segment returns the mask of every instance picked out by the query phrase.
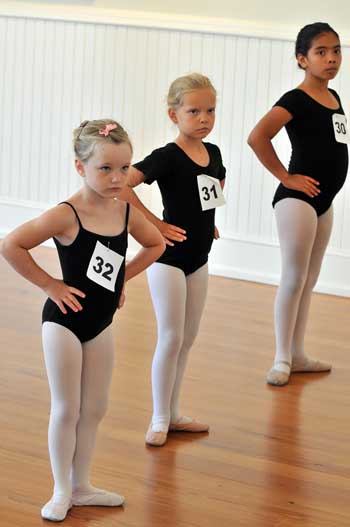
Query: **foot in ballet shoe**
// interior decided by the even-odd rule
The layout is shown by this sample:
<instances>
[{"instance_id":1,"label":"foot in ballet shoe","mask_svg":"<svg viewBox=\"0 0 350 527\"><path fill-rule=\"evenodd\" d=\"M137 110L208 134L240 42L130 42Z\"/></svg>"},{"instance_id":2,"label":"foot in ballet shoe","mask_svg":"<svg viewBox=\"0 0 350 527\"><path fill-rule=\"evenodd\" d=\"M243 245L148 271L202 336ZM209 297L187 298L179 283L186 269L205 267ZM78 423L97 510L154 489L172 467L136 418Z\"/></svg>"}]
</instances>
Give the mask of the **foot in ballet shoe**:
<instances>
[{"instance_id":1,"label":"foot in ballet shoe","mask_svg":"<svg viewBox=\"0 0 350 527\"><path fill-rule=\"evenodd\" d=\"M276 361L273 366L269 371L266 379L268 384L276 386L283 386L288 384L291 370L291 367L288 361L284 361Z\"/></svg>"},{"instance_id":2,"label":"foot in ballet shoe","mask_svg":"<svg viewBox=\"0 0 350 527\"><path fill-rule=\"evenodd\" d=\"M198 422L191 418L184 416L179 418L176 422L170 423L169 427L169 431L174 432L190 432L194 433L207 432L209 431L209 425Z\"/></svg>"},{"instance_id":3,"label":"foot in ballet shoe","mask_svg":"<svg viewBox=\"0 0 350 527\"><path fill-rule=\"evenodd\" d=\"M145 442L147 445L154 446L162 446L166 443L167 439L167 431L162 430L157 428L157 426L151 423L146 434L145 438Z\"/></svg>"},{"instance_id":4,"label":"foot in ballet shoe","mask_svg":"<svg viewBox=\"0 0 350 527\"><path fill-rule=\"evenodd\" d=\"M120 506L124 503L125 499L124 497L118 494L110 492L100 489L93 487L89 489L85 490L77 490L73 491L72 498L72 505L77 506L100 506L113 507Z\"/></svg>"},{"instance_id":5,"label":"foot in ballet shoe","mask_svg":"<svg viewBox=\"0 0 350 527\"><path fill-rule=\"evenodd\" d=\"M303 357L303 358L292 362L292 366L291 371L294 373L317 373L330 371L332 369L332 365L317 359L313 359L308 357Z\"/></svg>"},{"instance_id":6,"label":"foot in ballet shoe","mask_svg":"<svg viewBox=\"0 0 350 527\"><path fill-rule=\"evenodd\" d=\"M72 506L71 497L63 496L54 496L41 510L41 514L42 518L51 521L59 522L65 519L69 510Z\"/></svg>"}]
</instances>

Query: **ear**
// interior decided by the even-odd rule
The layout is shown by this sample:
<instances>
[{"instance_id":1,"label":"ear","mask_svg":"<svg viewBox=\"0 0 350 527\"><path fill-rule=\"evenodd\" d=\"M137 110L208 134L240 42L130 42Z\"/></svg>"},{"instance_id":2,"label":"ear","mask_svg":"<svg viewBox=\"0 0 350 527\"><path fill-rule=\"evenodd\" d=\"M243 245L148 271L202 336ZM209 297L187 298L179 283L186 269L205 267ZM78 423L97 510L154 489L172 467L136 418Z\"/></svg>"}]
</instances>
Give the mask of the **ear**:
<instances>
[{"instance_id":1,"label":"ear","mask_svg":"<svg viewBox=\"0 0 350 527\"><path fill-rule=\"evenodd\" d=\"M168 108L168 115L171 120L176 124L178 122L176 112L176 110L172 108Z\"/></svg>"},{"instance_id":2,"label":"ear","mask_svg":"<svg viewBox=\"0 0 350 527\"><path fill-rule=\"evenodd\" d=\"M76 169L80 176L84 177L85 175L84 166L80 159L76 158L75 161L75 165Z\"/></svg>"},{"instance_id":3,"label":"ear","mask_svg":"<svg viewBox=\"0 0 350 527\"><path fill-rule=\"evenodd\" d=\"M305 70L308 64L307 58L303 55L300 53L296 56L298 63L299 64L301 68Z\"/></svg>"}]
</instances>

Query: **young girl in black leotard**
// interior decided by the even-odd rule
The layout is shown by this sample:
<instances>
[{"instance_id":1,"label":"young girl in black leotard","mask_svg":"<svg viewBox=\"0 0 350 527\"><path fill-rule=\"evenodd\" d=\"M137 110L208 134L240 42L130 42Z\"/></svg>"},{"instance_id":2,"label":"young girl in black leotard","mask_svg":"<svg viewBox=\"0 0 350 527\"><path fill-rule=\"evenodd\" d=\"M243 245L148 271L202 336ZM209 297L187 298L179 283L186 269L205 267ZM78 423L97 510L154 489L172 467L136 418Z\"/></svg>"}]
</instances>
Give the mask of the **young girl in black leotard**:
<instances>
[{"instance_id":1,"label":"young girl in black leotard","mask_svg":"<svg viewBox=\"0 0 350 527\"><path fill-rule=\"evenodd\" d=\"M164 243L158 230L133 207L117 199L126 181L132 153L131 143L126 133L117 122L109 120L85 121L74 133L75 165L84 183L83 188L64 202L49 210L39 217L19 227L4 239L1 250L11 265L23 276L42 289L49 297L43 310L43 347L51 394L51 410L49 430L49 451L54 480L53 498L42 508L42 518L54 521L62 521L72 505L90 505L117 506L123 503L124 498L120 495L92 487L89 480L90 467L97 427L105 412L113 367L114 346L112 336L111 323L115 310L124 303L124 282L139 273L159 257L164 249ZM64 281L52 277L36 264L28 251L53 236L59 253ZM144 248L125 266L125 258L128 230Z\"/></svg>"},{"instance_id":2,"label":"young girl in black leotard","mask_svg":"<svg viewBox=\"0 0 350 527\"><path fill-rule=\"evenodd\" d=\"M146 209L131 190L125 198L141 209L163 234L168 244L166 250L160 259L152 265L147 274L158 326L158 340L152 368L153 417L146 435L146 443L155 446L164 446L169 431L205 432L209 426L181 414L179 407L180 392L189 352L197 334L206 298L208 275L207 261L214 237L219 237L215 225L215 208L224 203L222 194L225 178L225 172L219 148L213 144L203 141L213 128L215 120L216 92L209 79L203 75L194 73L175 80L170 87L168 97L168 115L178 129L178 135L175 141L155 150L130 170L129 184L132 188L143 182L150 184L156 181L161 192L164 209L163 222Z\"/></svg>"},{"instance_id":3,"label":"young girl in black leotard","mask_svg":"<svg viewBox=\"0 0 350 527\"><path fill-rule=\"evenodd\" d=\"M274 364L267 376L267 382L274 385L287 385L291 372L317 372L331 370L331 365L308 357L304 351L304 337L312 291L318 277L323 257L330 237L332 225L332 201L343 185L347 174L349 132L340 99L336 92L328 88L328 82L336 76L341 63L341 48L338 35L327 23L316 23L304 27L298 35L295 52L298 64L305 72L305 79L297 88L286 93L261 120L250 134L248 142L266 168L281 181L273 199L282 256L282 274L275 305L276 354ZM292 145L292 154L288 172L280 162L270 141L284 125Z\"/></svg>"}]
</instances>

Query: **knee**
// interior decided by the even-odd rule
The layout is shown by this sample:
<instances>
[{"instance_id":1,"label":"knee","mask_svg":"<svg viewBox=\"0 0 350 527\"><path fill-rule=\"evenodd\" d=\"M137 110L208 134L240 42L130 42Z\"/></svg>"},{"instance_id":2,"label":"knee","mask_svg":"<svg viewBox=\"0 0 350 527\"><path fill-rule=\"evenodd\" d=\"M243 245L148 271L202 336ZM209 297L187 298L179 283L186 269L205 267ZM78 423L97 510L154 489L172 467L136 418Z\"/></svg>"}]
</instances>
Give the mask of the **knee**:
<instances>
[{"instance_id":1,"label":"knee","mask_svg":"<svg viewBox=\"0 0 350 527\"><path fill-rule=\"evenodd\" d=\"M319 274L319 271L310 271L306 280L305 285L305 289L312 290L313 290L317 282Z\"/></svg>"},{"instance_id":2,"label":"knee","mask_svg":"<svg viewBox=\"0 0 350 527\"><path fill-rule=\"evenodd\" d=\"M178 332L170 330L159 335L158 340L158 346L165 351L166 354L170 357L176 358L183 344L184 337L182 332Z\"/></svg>"},{"instance_id":3,"label":"knee","mask_svg":"<svg viewBox=\"0 0 350 527\"><path fill-rule=\"evenodd\" d=\"M76 427L77 423L78 423L80 414L80 410L78 405L71 402L66 403L53 405L51 409L51 418L55 423L61 427Z\"/></svg>"},{"instance_id":4,"label":"knee","mask_svg":"<svg viewBox=\"0 0 350 527\"><path fill-rule=\"evenodd\" d=\"M307 276L306 272L290 272L287 274L285 273L281 280L281 288L290 296L297 296L301 294L305 286L306 280L307 280Z\"/></svg>"},{"instance_id":5,"label":"knee","mask_svg":"<svg viewBox=\"0 0 350 527\"><path fill-rule=\"evenodd\" d=\"M187 349L191 348L194 343L198 333L197 328L192 328L194 329L187 330L184 337L182 347L186 348Z\"/></svg>"},{"instance_id":6,"label":"knee","mask_svg":"<svg viewBox=\"0 0 350 527\"><path fill-rule=\"evenodd\" d=\"M107 400L99 400L101 401L96 400L93 404L85 405L83 404L81 409L80 416L80 420L85 420L90 422L99 423L103 418L107 412L108 402Z\"/></svg>"}]
</instances>

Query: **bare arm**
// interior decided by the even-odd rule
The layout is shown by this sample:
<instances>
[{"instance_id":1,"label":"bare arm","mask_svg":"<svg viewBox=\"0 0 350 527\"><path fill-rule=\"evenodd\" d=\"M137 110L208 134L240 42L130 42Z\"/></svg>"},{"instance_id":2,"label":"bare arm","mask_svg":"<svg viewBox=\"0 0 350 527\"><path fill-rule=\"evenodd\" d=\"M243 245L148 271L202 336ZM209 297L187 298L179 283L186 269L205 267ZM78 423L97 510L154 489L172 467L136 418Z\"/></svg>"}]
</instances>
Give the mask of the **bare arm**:
<instances>
[{"instance_id":1,"label":"bare arm","mask_svg":"<svg viewBox=\"0 0 350 527\"><path fill-rule=\"evenodd\" d=\"M285 187L301 191L312 197L316 195L320 192L317 186L319 182L310 177L298 174L289 174L279 159L272 144L272 139L293 117L287 110L279 106L275 106L259 121L248 137L248 144L253 150L260 161Z\"/></svg>"},{"instance_id":2,"label":"bare arm","mask_svg":"<svg viewBox=\"0 0 350 527\"><path fill-rule=\"evenodd\" d=\"M150 210L145 207L134 191L133 188L137 186L145 181L144 174L131 165L128 171L128 180L127 185L123 189L119 195L120 199L128 202L142 212L145 217L152 223L155 224L160 221Z\"/></svg>"},{"instance_id":3,"label":"bare arm","mask_svg":"<svg viewBox=\"0 0 350 527\"><path fill-rule=\"evenodd\" d=\"M142 247L133 259L126 264L125 281L129 280L144 270L161 256L165 249L165 243L161 234L157 228L149 221L144 216L140 211L133 207L130 209L129 232L142 246Z\"/></svg>"},{"instance_id":4,"label":"bare arm","mask_svg":"<svg viewBox=\"0 0 350 527\"><path fill-rule=\"evenodd\" d=\"M2 241L1 248L1 253L4 257L15 270L25 278L35 285L41 288L59 307L63 313L66 313L63 302L75 311L82 309L80 304L74 295L83 297L86 295L73 287L69 286L62 281L54 278L41 268L30 255L29 250L39 245L43 242L52 237L62 235L74 224L74 216L69 214L64 214L63 207L58 206L46 212L39 217L20 226L13 231Z\"/></svg>"},{"instance_id":5,"label":"bare arm","mask_svg":"<svg viewBox=\"0 0 350 527\"><path fill-rule=\"evenodd\" d=\"M132 188L145 181L144 174L131 165L128 174L128 182L126 186L119 195L119 198L130 203L140 211L141 211L146 218L161 232L167 244L172 246L175 244L170 240L180 242L186 239L186 231L176 226L166 223L153 214L149 209L145 207Z\"/></svg>"}]
</instances>

